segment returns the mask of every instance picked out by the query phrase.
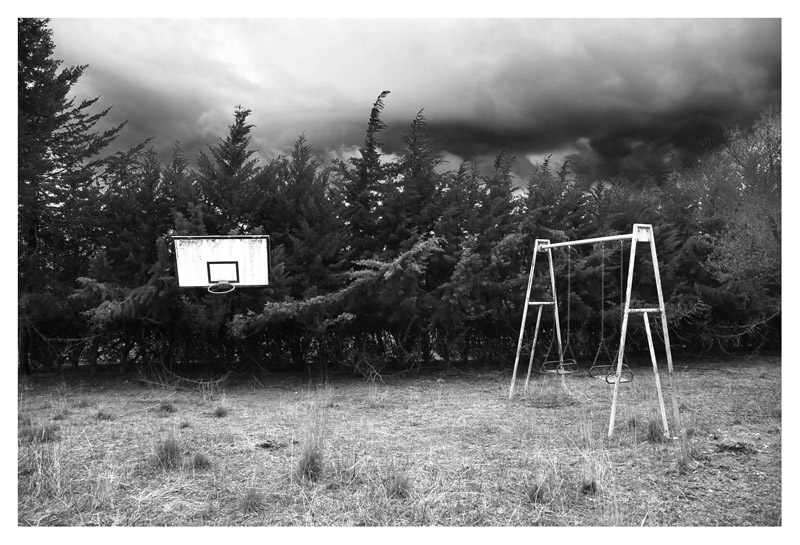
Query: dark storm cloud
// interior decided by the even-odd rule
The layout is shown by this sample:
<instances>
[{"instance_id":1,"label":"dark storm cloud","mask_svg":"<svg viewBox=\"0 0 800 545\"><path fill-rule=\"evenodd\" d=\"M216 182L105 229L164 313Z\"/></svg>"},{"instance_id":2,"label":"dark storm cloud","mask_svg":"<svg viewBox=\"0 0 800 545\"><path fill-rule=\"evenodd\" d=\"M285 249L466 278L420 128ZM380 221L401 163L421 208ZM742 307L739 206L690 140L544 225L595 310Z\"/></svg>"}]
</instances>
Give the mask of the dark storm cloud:
<instances>
[{"instance_id":1,"label":"dark storm cloud","mask_svg":"<svg viewBox=\"0 0 800 545\"><path fill-rule=\"evenodd\" d=\"M153 135L167 157L174 141L180 140L189 157L224 136L236 104L252 109L253 145L266 158L285 152L302 133L325 158L352 155L363 141L370 108L381 90L390 90L382 116L389 126L381 136L387 153L398 152L400 139L419 110L423 108L434 141L454 161L467 158L486 162L503 149L517 156L520 177L549 154L558 162L569 158L586 176L611 176L623 169L632 177L662 170L666 149L689 157L719 123L746 124L766 105L781 103L781 22L767 19L466 19L112 20L53 20L57 59L90 66L76 91L86 96L101 96L102 105L114 105L112 121L131 120L119 144L129 145Z\"/></svg>"},{"instance_id":2,"label":"dark storm cloud","mask_svg":"<svg viewBox=\"0 0 800 545\"><path fill-rule=\"evenodd\" d=\"M571 159L590 176L615 175L622 163L631 176L663 171L667 150L690 159L721 124L749 124L765 105L780 103L781 80L780 23L774 20L649 21L645 22L575 21L561 23L562 31L580 31L581 38L564 37L576 45L564 51L528 51L508 56L484 88L475 92L485 104L473 110L491 112L432 123L432 131L445 148L461 156L481 156L505 149L518 154L546 155L552 153Z\"/></svg>"}]
</instances>

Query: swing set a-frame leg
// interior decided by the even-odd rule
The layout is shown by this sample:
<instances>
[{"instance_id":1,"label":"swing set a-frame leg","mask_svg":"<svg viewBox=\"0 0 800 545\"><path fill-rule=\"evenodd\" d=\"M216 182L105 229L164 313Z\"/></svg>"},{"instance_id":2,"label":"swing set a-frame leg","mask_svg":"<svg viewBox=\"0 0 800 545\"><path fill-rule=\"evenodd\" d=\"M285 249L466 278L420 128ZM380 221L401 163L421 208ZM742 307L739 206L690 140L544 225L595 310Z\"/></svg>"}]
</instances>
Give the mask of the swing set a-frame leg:
<instances>
[{"instance_id":1,"label":"swing set a-frame leg","mask_svg":"<svg viewBox=\"0 0 800 545\"><path fill-rule=\"evenodd\" d=\"M628 279L627 281L626 294L621 331L617 365L612 401L608 434L610 439L613 434L618 398L623 363L625 344L630 308L630 304L634 266L634 261L637 238L632 238L629 262Z\"/></svg>"},{"instance_id":2,"label":"swing set a-frame leg","mask_svg":"<svg viewBox=\"0 0 800 545\"><path fill-rule=\"evenodd\" d=\"M535 350L536 345L538 338L543 310L543 306L539 304L536 323L535 327L534 336L531 347L531 351L524 389L523 390L523 394L527 395L529 383L531 375L533 365Z\"/></svg>"},{"instance_id":3,"label":"swing set a-frame leg","mask_svg":"<svg viewBox=\"0 0 800 545\"><path fill-rule=\"evenodd\" d=\"M540 245L549 243L548 240L537 239L535 242L529 275L523 312L522 320L520 328L518 343L509 393L509 400L513 397L519 362L523 344L524 333L526 324L528 311L530 304L530 297L533 281L537 255L539 252ZM539 321L537 318L537 334ZM541 307L538 315L541 316Z\"/></svg>"},{"instance_id":4,"label":"swing set a-frame leg","mask_svg":"<svg viewBox=\"0 0 800 545\"><path fill-rule=\"evenodd\" d=\"M645 328L654 375L654 379L656 387L658 400L662 419L664 434L666 438L670 438L669 428L662 391L653 341L647 312L642 312Z\"/></svg>"},{"instance_id":5,"label":"swing set a-frame leg","mask_svg":"<svg viewBox=\"0 0 800 545\"><path fill-rule=\"evenodd\" d=\"M648 315L649 311L660 313L668 367L670 388L672 396L674 419L674 425L680 432L683 440L684 433L680 417L676 389L673 380L673 367L664 300L662 291L653 231L650 225L634 224L630 253L627 289L623 317L617 366L608 434L609 439L613 434L618 398L618 388L620 381L629 313L634 312L639 312L643 314L651 359L654 371L654 375L665 436L670 437L668 424L651 332ZM650 243L652 263L659 307L655 309L630 309L635 252L638 241Z\"/></svg>"},{"instance_id":6,"label":"swing set a-frame leg","mask_svg":"<svg viewBox=\"0 0 800 545\"><path fill-rule=\"evenodd\" d=\"M660 310L662 331L667 363L668 373L668 381L670 389L673 409L674 426L678 431L682 444L682 448L686 448L686 441L685 432L680 414L677 390L674 380L673 373L673 364L666 311L661 284L657 254L654 239L651 234L651 257L653 265L654 275L656 288Z\"/></svg>"},{"instance_id":7,"label":"swing set a-frame leg","mask_svg":"<svg viewBox=\"0 0 800 545\"><path fill-rule=\"evenodd\" d=\"M537 254L543 251L541 247L549 244L549 240L543 239L536 239L530 269L521 325L520 329L517 349L509 393L510 400L513 396L523 342L529 306L538 306L537 318L524 390L527 394L533 363L535 350L541 323L543 307L552 305L554 309L554 317L560 346L560 327L558 323L557 297L556 296L552 252L547 250L549 265L552 301L545 301L531 302L530 299L534 275ZM563 361L561 354L559 359Z\"/></svg>"}]
</instances>

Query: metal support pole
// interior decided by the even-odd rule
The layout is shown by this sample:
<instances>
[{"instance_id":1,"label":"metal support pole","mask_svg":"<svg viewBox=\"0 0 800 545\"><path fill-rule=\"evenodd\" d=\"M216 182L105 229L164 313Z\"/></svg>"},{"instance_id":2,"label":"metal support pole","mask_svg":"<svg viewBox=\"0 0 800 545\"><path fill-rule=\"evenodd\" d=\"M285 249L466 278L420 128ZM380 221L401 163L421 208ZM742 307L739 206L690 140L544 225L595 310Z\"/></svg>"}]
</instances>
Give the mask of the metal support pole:
<instances>
[{"instance_id":1,"label":"metal support pole","mask_svg":"<svg viewBox=\"0 0 800 545\"><path fill-rule=\"evenodd\" d=\"M664 402L656 358L649 321L648 312L642 313L644 322L653 369L654 374L654 378L661 414L664 432L664 436L668 438L670 437L669 429Z\"/></svg>"},{"instance_id":2,"label":"metal support pole","mask_svg":"<svg viewBox=\"0 0 800 545\"><path fill-rule=\"evenodd\" d=\"M523 393L527 394L534 359L535 349L538 337L543 309L543 307L540 303L538 310L536 323L535 327L534 336L531 347L531 352L529 360L529 364L524 387Z\"/></svg>"},{"instance_id":3,"label":"metal support pole","mask_svg":"<svg viewBox=\"0 0 800 545\"><path fill-rule=\"evenodd\" d=\"M618 240L629 240L634 238L635 234L625 234L623 235L616 235L586 239L576 241L572 241L548 244L544 245L541 249L549 249L561 247L599 243L597 242L604 242Z\"/></svg>"},{"instance_id":4,"label":"metal support pole","mask_svg":"<svg viewBox=\"0 0 800 545\"><path fill-rule=\"evenodd\" d=\"M547 251L548 255L552 296L553 302L554 318L556 330L558 346L559 363L563 366L563 350L559 316L558 307L558 302L556 289L552 251L548 247Z\"/></svg>"},{"instance_id":5,"label":"metal support pole","mask_svg":"<svg viewBox=\"0 0 800 545\"><path fill-rule=\"evenodd\" d=\"M535 244L529 276L526 293L525 303L523 309L522 323L521 324L515 360L512 376L509 394L509 399L512 399L516 379L519 360L521 352L528 309L528 303L532 286L537 251L539 244L538 239Z\"/></svg>"},{"instance_id":6,"label":"metal support pole","mask_svg":"<svg viewBox=\"0 0 800 545\"><path fill-rule=\"evenodd\" d=\"M549 243L549 240L543 239L536 239L530 269L523 314L514 366L509 393L509 400L513 395L523 340L533 280L537 255L541 245ZM552 262L551 269L552 271Z\"/></svg>"},{"instance_id":7,"label":"metal support pole","mask_svg":"<svg viewBox=\"0 0 800 545\"><path fill-rule=\"evenodd\" d=\"M673 408L674 428L677 429L682 440L685 440L685 431L682 424L677 396L677 391L673 375L673 365L666 312L660 278L657 255L655 245L654 236L651 235L650 243L651 249L651 254L658 299L660 310L661 320L668 370L668 380L670 388Z\"/></svg>"},{"instance_id":8,"label":"metal support pole","mask_svg":"<svg viewBox=\"0 0 800 545\"><path fill-rule=\"evenodd\" d=\"M622 370L624 353L625 341L630 310L630 305L635 258L635 254L637 239L631 235L632 240L629 261L629 267L626 294L621 332L615 383L614 387L608 434L609 439L613 434L618 398L618 393Z\"/></svg>"}]
</instances>

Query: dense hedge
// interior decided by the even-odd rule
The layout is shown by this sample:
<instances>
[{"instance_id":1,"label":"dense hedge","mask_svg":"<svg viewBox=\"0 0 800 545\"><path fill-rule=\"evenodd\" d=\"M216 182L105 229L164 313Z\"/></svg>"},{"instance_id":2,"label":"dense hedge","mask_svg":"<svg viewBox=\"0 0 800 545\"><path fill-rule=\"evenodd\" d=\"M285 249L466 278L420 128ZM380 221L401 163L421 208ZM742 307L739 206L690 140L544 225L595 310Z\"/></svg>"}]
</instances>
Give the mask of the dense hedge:
<instances>
[{"instance_id":1,"label":"dense hedge","mask_svg":"<svg viewBox=\"0 0 800 545\"><path fill-rule=\"evenodd\" d=\"M250 147L249 110L237 107L228 133L190 164L176 143L171 163L161 164L148 142L103 160L66 160L89 141L100 151L117 133L92 134L93 117L81 130L82 142L52 141L48 149L31 145L64 129L33 117L46 97L28 97L29 88L20 87L19 246L19 333L21 370L83 364L159 365L227 369L290 367L320 371L345 367L367 376L430 365L509 365L513 360L534 239L565 241L631 232L633 223L653 224L674 350L697 353L709 350L757 350L780 347L781 163L780 112L766 111L751 128L725 130L696 164L675 166L666 178L587 180L573 174L568 163L555 170L548 160L521 184L512 173L513 158L502 151L485 173L469 162L447 172L421 112L409 125L400 153L392 159L381 153L382 112L388 92L381 93L371 110L359 158L320 164L310 143L300 136L288 154L263 163ZM555 252L562 323L570 351L591 362L603 335L611 347L618 343L621 295L629 244L606 243ZM222 297L176 286L171 235L270 234L272 245L272 276L269 288L240 289ZM644 301L655 297L648 253L639 252L633 297ZM59 87L61 103L51 111L81 116L91 104L72 105L65 95L79 73ZM635 322L630 332L631 350L643 347L642 326ZM55 71L35 76L52 82ZM535 289L547 289L541 277Z\"/></svg>"}]
</instances>

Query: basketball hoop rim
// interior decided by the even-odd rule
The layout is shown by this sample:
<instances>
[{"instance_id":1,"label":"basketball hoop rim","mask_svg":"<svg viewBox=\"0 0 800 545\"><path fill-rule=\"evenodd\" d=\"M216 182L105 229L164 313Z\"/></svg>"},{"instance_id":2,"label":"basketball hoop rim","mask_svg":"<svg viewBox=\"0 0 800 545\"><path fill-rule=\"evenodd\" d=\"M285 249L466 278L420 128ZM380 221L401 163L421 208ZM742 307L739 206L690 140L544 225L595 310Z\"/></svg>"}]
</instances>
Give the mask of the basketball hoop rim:
<instances>
[{"instance_id":1,"label":"basketball hoop rim","mask_svg":"<svg viewBox=\"0 0 800 545\"><path fill-rule=\"evenodd\" d=\"M208 286L207 291L212 294L218 295L225 294L229 293L235 290L236 286L229 281L217 281Z\"/></svg>"}]
</instances>

